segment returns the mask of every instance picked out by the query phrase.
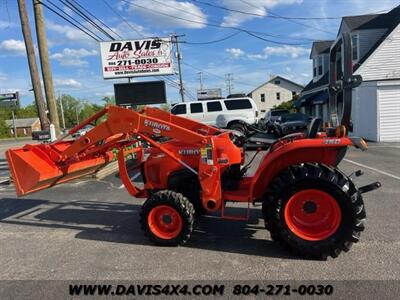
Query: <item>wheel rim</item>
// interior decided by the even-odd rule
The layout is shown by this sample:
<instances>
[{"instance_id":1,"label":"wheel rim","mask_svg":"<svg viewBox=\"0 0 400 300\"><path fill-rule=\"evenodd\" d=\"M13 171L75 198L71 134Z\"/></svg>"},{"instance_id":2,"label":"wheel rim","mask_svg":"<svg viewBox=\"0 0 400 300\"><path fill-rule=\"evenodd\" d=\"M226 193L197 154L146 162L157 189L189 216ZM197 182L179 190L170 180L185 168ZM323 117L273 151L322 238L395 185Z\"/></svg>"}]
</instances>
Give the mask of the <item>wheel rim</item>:
<instances>
[{"instance_id":1,"label":"wheel rim","mask_svg":"<svg viewBox=\"0 0 400 300\"><path fill-rule=\"evenodd\" d=\"M329 194L323 191L314 189L308 189L295 193L289 200L285 208L284 217L287 225L292 232L299 237L305 240L312 241L320 241L327 238L336 232L341 222L341 210L336 200Z\"/></svg>"},{"instance_id":2,"label":"wheel rim","mask_svg":"<svg viewBox=\"0 0 400 300\"><path fill-rule=\"evenodd\" d=\"M148 216L148 222L149 228L152 233L159 238L164 239L172 239L178 236L182 229L183 225L182 217L180 215L177 210L169 206L165 205L160 205L153 208L150 212Z\"/></svg>"}]
</instances>

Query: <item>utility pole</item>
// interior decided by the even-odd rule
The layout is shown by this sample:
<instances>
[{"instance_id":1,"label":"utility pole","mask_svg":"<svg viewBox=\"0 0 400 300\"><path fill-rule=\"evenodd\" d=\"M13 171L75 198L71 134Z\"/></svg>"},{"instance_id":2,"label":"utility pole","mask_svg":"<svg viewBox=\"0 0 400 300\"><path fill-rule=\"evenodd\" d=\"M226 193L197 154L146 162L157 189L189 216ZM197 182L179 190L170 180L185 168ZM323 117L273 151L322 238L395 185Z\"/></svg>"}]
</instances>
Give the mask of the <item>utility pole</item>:
<instances>
[{"instance_id":1,"label":"utility pole","mask_svg":"<svg viewBox=\"0 0 400 300\"><path fill-rule=\"evenodd\" d=\"M15 120L15 116L14 109L12 109L12 120L13 124L14 138L17 139L17 130Z\"/></svg>"},{"instance_id":2,"label":"utility pole","mask_svg":"<svg viewBox=\"0 0 400 300\"><path fill-rule=\"evenodd\" d=\"M38 112L42 130L48 129L49 125L48 120L46 114L46 106L44 100L39 77L38 69L36 61L34 47L30 29L28 16L26 8L26 4L25 0L18 0L18 4L21 24L22 31L24 38L25 45L28 61L31 79L37 110Z\"/></svg>"},{"instance_id":3,"label":"utility pole","mask_svg":"<svg viewBox=\"0 0 400 300\"><path fill-rule=\"evenodd\" d=\"M233 89L233 74L231 73L229 73L225 75L226 79L226 86L228 93L229 96L232 93Z\"/></svg>"},{"instance_id":4,"label":"utility pole","mask_svg":"<svg viewBox=\"0 0 400 300\"><path fill-rule=\"evenodd\" d=\"M196 73L199 75L199 80L200 90L203 90L203 73L201 72Z\"/></svg>"},{"instance_id":5,"label":"utility pole","mask_svg":"<svg viewBox=\"0 0 400 300\"><path fill-rule=\"evenodd\" d=\"M62 124L64 130L66 128L65 123L64 110L63 105L62 96L60 91L58 91L58 95L60 106L61 115L62 119Z\"/></svg>"},{"instance_id":6,"label":"utility pole","mask_svg":"<svg viewBox=\"0 0 400 300\"><path fill-rule=\"evenodd\" d=\"M182 57L179 48L179 43L178 38L183 36L185 35L173 35L172 37L174 38L176 45L176 54L178 62L179 78L179 90L181 97L181 101L184 102L184 90L182 77L181 62Z\"/></svg>"},{"instance_id":7,"label":"utility pole","mask_svg":"<svg viewBox=\"0 0 400 300\"><path fill-rule=\"evenodd\" d=\"M79 107L75 106L76 120L78 126L79 123L79 117L78 108Z\"/></svg>"},{"instance_id":8,"label":"utility pole","mask_svg":"<svg viewBox=\"0 0 400 300\"><path fill-rule=\"evenodd\" d=\"M46 34L45 29L44 19L42 7L39 0L33 0L34 13L36 28L40 60L45 92L46 96L47 104L48 110L49 108L50 121L55 127L56 135L59 135L60 131L60 126L55 96L51 68L48 55L48 50Z\"/></svg>"}]
</instances>

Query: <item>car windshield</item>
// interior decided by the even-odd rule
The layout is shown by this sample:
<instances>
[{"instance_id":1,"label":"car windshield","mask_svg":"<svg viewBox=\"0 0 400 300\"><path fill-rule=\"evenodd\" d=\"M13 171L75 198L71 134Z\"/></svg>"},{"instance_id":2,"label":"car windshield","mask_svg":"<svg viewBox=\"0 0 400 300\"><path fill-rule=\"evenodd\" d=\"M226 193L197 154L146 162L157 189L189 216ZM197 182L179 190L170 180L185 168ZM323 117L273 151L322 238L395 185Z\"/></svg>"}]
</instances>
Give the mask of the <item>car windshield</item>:
<instances>
[{"instance_id":1,"label":"car windshield","mask_svg":"<svg viewBox=\"0 0 400 300\"><path fill-rule=\"evenodd\" d=\"M288 114L290 112L287 110L278 110L274 111L271 111L271 116L280 116L284 114Z\"/></svg>"},{"instance_id":2,"label":"car windshield","mask_svg":"<svg viewBox=\"0 0 400 300\"><path fill-rule=\"evenodd\" d=\"M307 122L308 120L308 119L307 115L299 113L294 113L290 114L285 114L281 116L281 122L285 122L298 121L302 121Z\"/></svg>"}]
</instances>

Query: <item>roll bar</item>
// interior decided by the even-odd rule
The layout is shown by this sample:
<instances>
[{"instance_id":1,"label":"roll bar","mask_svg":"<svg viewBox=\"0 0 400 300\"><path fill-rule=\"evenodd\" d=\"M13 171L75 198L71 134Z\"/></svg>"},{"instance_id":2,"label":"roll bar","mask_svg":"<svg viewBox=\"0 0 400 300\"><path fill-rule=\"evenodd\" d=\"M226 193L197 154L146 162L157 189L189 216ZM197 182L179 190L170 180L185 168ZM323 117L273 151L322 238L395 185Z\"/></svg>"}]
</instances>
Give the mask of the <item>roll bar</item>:
<instances>
[{"instance_id":1,"label":"roll bar","mask_svg":"<svg viewBox=\"0 0 400 300\"><path fill-rule=\"evenodd\" d=\"M331 124L334 128L339 125L343 125L348 129L350 126L352 103L352 89L362 84L362 77L359 75L353 75L352 43L350 33L342 33L341 37L331 46L329 64L329 109ZM339 123L338 98L342 96L343 102L343 110L341 113L341 119Z\"/></svg>"}]
</instances>

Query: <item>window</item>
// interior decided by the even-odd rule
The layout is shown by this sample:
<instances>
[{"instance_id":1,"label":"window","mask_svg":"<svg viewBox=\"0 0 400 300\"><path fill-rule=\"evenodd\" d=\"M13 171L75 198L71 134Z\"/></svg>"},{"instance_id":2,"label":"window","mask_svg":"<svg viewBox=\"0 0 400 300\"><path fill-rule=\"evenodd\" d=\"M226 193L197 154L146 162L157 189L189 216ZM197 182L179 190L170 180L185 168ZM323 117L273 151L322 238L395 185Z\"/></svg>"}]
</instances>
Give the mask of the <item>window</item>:
<instances>
[{"instance_id":1,"label":"window","mask_svg":"<svg viewBox=\"0 0 400 300\"><path fill-rule=\"evenodd\" d=\"M222 111L222 106L220 102L207 102L207 111L210 112L218 111Z\"/></svg>"},{"instance_id":2,"label":"window","mask_svg":"<svg viewBox=\"0 0 400 300\"><path fill-rule=\"evenodd\" d=\"M276 80L275 79L274 84L279 85L280 84L280 80Z\"/></svg>"},{"instance_id":3,"label":"window","mask_svg":"<svg viewBox=\"0 0 400 300\"><path fill-rule=\"evenodd\" d=\"M359 51L358 40L359 42L358 34L353 34L351 38L352 40L352 57L353 61L358 60L359 55Z\"/></svg>"},{"instance_id":4,"label":"window","mask_svg":"<svg viewBox=\"0 0 400 300\"><path fill-rule=\"evenodd\" d=\"M172 108L171 113L177 115L182 114L186 114L186 104L178 104L180 105L176 105Z\"/></svg>"},{"instance_id":5,"label":"window","mask_svg":"<svg viewBox=\"0 0 400 300\"><path fill-rule=\"evenodd\" d=\"M260 96L260 98L261 102L265 102L265 95L263 92Z\"/></svg>"},{"instance_id":6,"label":"window","mask_svg":"<svg viewBox=\"0 0 400 300\"><path fill-rule=\"evenodd\" d=\"M265 113L267 111L263 109L262 108L261 113Z\"/></svg>"},{"instance_id":7,"label":"window","mask_svg":"<svg viewBox=\"0 0 400 300\"><path fill-rule=\"evenodd\" d=\"M320 56L318 58L318 74L320 77L323 73L323 58L324 57Z\"/></svg>"},{"instance_id":8,"label":"window","mask_svg":"<svg viewBox=\"0 0 400 300\"><path fill-rule=\"evenodd\" d=\"M276 95L276 100L280 100L280 92L277 92Z\"/></svg>"},{"instance_id":9,"label":"window","mask_svg":"<svg viewBox=\"0 0 400 300\"><path fill-rule=\"evenodd\" d=\"M317 75L317 60L315 57L313 60L313 77L316 77Z\"/></svg>"},{"instance_id":10,"label":"window","mask_svg":"<svg viewBox=\"0 0 400 300\"><path fill-rule=\"evenodd\" d=\"M203 111L202 103L191 103L190 105L191 113L202 113Z\"/></svg>"},{"instance_id":11,"label":"window","mask_svg":"<svg viewBox=\"0 0 400 300\"><path fill-rule=\"evenodd\" d=\"M323 56L319 56L313 59L313 76L316 77L323 75Z\"/></svg>"},{"instance_id":12,"label":"window","mask_svg":"<svg viewBox=\"0 0 400 300\"><path fill-rule=\"evenodd\" d=\"M318 117L322 119L324 119L323 108L323 104L316 105L318 106Z\"/></svg>"},{"instance_id":13,"label":"window","mask_svg":"<svg viewBox=\"0 0 400 300\"><path fill-rule=\"evenodd\" d=\"M247 99L238 99L236 100L225 100L224 102L228 110L234 110L247 109L251 109L252 107L252 106L251 102Z\"/></svg>"}]
</instances>

